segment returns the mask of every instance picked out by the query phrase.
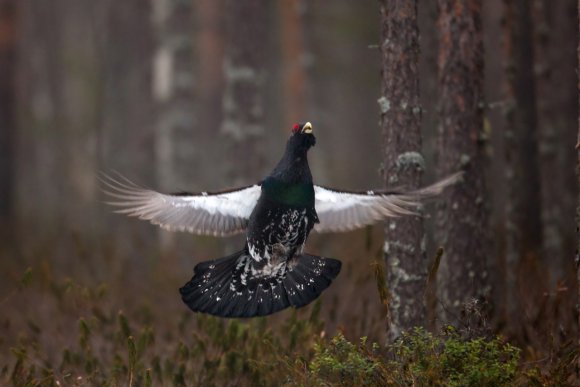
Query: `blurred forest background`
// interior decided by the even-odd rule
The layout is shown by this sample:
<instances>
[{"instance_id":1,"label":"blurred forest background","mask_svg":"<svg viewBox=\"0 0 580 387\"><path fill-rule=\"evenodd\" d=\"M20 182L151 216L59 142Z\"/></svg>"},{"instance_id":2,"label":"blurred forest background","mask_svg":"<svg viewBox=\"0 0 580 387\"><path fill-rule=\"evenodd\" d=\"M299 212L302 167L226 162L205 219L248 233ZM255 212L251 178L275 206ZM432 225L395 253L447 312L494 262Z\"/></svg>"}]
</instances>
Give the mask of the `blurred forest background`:
<instances>
[{"instance_id":1,"label":"blurred forest background","mask_svg":"<svg viewBox=\"0 0 580 387\"><path fill-rule=\"evenodd\" d=\"M176 292L191 276L195 263L223 256L241 245L242 238L217 239L165 232L145 222L112 213L100 189L99 172L119 172L142 185L164 192L217 190L258 181L275 166L295 121L312 121L318 142L308 158L317 184L346 189L376 189L400 180L390 180L389 109L382 98L397 86L398 72L390 72L393 83L385 82L388 57L385 2L360 1L100 0L0 0L0 326L0 368L26 357L36 359L38 367L59 363L63 349L78 346L79 321L116 320L119 310L164 333L157 343L186 342L196 322ZM576 215L578 192L576 174L578 119L578 5L574 0L455 1L420 1L417 17L420 38L410 48L418 60L415 104L420 134L417 151L423 155L418 177L425 185L461 168L468 173L463 185L426 208L425 239L419 238L422 294L404 298L427 304L418 324L436 330L449 323L469 325L506 336L523 350L526 360L549 362L577 344ZM385 247L384 225L344 234L311 236L307 250L344 261L341 275L322 296L321 304L297 313L306 317L318 306L328 336L339 330L351 341L365 335L381 344L409 325L396 317L407 313L387 304L397 296L396 273ZM263 320L267 327L279 326L296 314L290 309ZM387 292L374 278L384 265ZM453 103L469 105L455 122ZM9 349L34 343L26 355ZM387 228L387 243L399 240ZM389 104L403 104L390 94ZM474 98L459 101L462 92Z\"/></svg>"}]
</instances>

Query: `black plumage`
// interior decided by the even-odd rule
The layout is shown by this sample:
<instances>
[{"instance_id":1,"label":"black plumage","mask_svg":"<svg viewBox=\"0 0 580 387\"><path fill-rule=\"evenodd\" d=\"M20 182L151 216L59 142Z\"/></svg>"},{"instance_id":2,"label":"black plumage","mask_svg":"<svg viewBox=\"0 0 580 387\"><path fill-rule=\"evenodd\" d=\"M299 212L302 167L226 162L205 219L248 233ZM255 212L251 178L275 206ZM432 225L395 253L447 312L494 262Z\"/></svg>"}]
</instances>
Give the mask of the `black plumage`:
<instances>
[{"instance_id":1,"label":"black plumage","mask_svg":"<svg viewBox=\"0 0 580 387\"><path fill-rule=\"evenodd\" d=\"M194 277L179 290L183 300L193 311L224 317L248 317L268 315L292 306L298 308L306 305L318 297L331 283L341 270L341 264L338 260L310 255L303 252L304 245L311 231L324 232L344 231L371 224L391 216L415 214L420 201L438 194L447 186L457 181L461 175L456 174L430 186L416 191L382 191L348 192L314 186L307 158L308 151L316 142L310 123L294 125L283 156L270 175L258 184L238 189L214 193L189 194L185 193L167 195L140 187L123 178L117 179L105 176L103 180L110 190L106 192L116 199L112 204L121 207L120 212L146 219L167 229L220 236L246 232L246 242L241 250L229 256L198 264L194 269Z\"/></svg>"},{"instance_id":2,"label":"black plumage","mask_svg":"<svg viewBox=\"0 0 580 387\"><path fill-rule=\"evenodd\" d=\"M315 138L311 131L311 125L307 123L298 127L289 140L283 157L273 171L261 184L261 193L249 219L245 246L240 252L209 264L198 265L191 281L180 289L183 300L192 310L225 317L247 317L268 315L291 306L301 307L316 299L338 274L341 266L340 261L303 254L302 249L307 238L318 218L316 213L314 189L306 152L315 144Z\"/></svg>"}]
</instances>

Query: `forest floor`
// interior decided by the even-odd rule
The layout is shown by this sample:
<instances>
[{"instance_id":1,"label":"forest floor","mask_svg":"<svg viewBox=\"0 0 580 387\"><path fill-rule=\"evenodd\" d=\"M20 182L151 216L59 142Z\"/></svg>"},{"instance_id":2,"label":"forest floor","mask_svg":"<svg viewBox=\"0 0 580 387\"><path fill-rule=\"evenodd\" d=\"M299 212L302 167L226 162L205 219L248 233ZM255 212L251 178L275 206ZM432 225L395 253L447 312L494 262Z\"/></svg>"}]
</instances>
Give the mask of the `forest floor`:
<instances>
[{"instance_id":1,"label":"forest floor","mask_svg":"<svg viewBox=\"0 0 580 387\"><path fill-rule=\"evenodd\" d=\"M378 297L371 270L361 278L345 275L369 296L357 303L348 284L337 285L316 302L298 311L290 309L269 317L253 319L220 319L192 313L182 304L177 292L178 285L187 277L165 267L156 267L151 270L137 270L131 262L99 276L82 248L68 254L77 257L77 263L63 264L58 252L40 248L31 255L6 250L0 251L0 324L3 333L0 337L0 383L18 386L41 385L174 385L178 386L213 385L509 385L574 385L577 381L578 348L574 337L540 347L532 343L517 344L491 332L490 327L445 327L432 334L420 328L407 333L393 344L386 344L384 332L385 313ZM106 266L110 257L101 256L102 264Z\"/></svg>"}]
</instances>

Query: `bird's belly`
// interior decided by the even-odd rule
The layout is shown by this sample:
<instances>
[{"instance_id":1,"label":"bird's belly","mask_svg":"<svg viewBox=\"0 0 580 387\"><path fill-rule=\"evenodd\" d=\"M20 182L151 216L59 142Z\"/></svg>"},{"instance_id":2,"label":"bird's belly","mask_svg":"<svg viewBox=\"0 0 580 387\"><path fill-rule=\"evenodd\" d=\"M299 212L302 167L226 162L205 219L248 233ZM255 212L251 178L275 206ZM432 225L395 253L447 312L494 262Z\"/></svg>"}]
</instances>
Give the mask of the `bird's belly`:
<instances>
[{"instance_id":1,"label":"bird's belly","mask_svg":"<svg viewBox=\"0 0 580 387\"><path fill-rule=\"evenodd\" d=\"M288 259L294 254L296 250L302 247L314 223L310 217L306 209L294 209L281 210L277 209L270 209L263 215L261 224L254 225L252 232L248 234L247 241L250 254L256 259L263 257L268 258L274 256L283 259Z\"/></svg>"}]
</instances>

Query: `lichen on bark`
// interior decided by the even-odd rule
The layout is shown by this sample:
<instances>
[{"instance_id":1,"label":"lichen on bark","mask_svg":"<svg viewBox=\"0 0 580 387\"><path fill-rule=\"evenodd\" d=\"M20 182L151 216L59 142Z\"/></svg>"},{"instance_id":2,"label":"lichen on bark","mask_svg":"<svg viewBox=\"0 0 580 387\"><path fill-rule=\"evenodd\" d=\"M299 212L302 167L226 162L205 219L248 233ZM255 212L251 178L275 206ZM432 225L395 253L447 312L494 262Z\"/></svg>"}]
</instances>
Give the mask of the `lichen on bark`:
<instances>
[{"instance_id":1,"label":"lichen on bark","mask_svg":"<svg viewBox=\"0 0 580 387\"><path fill-rule=\"evenodd\" d=\"M402 185L408 188L415 188L419 187L425 166L421 151L421 110L419 100L418 66L419 50L419 33L417 23L417 0L400 0L398 1L380 1L381 21L382 95L378 100L381 116L381 125L384 142L383 178L386 186ZM426 312L423 296L425 292L427 269L423 239L423 223L420 217L406 217L389 220L385 227L385 241L384 252L387 269L387 286L390 294L388 334L390 341L400 335L402 331L417 326L424 326L426 322Z\"/></svg>"}]
</instances>

